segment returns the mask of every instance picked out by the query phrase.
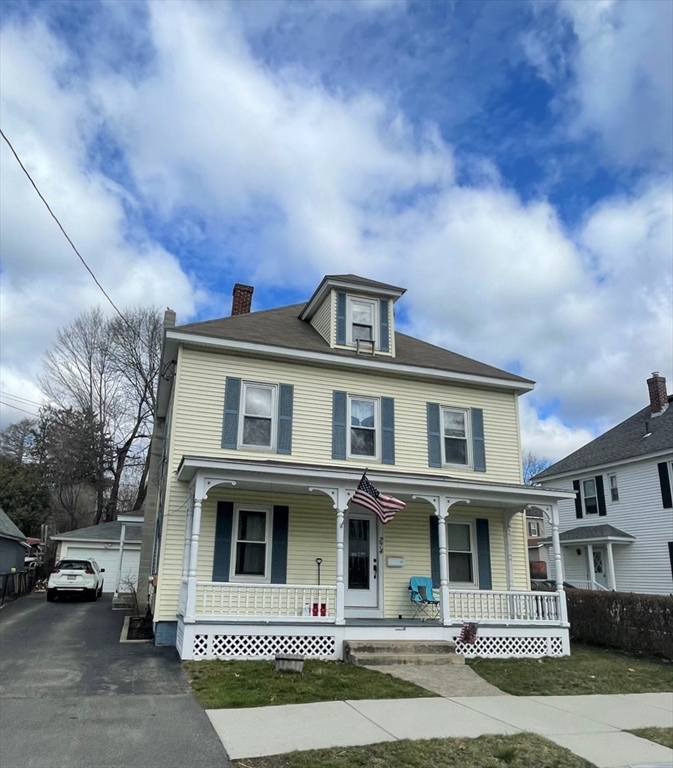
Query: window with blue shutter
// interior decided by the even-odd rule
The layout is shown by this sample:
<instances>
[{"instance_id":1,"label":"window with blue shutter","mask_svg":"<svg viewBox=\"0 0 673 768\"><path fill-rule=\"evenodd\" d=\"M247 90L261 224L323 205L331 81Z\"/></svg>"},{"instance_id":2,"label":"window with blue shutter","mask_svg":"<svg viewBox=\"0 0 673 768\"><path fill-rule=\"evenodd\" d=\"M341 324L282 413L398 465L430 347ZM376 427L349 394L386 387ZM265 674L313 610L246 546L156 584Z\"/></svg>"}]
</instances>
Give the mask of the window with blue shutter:
<instances>
[{"instance_id":1,"label":"window with blue shutter","mask_svg":"<svg viewBox=\"0 0 673 768\"><path fill-rule=\"evenodd\" d=\"M285 584L287 581L287 557L288 541L289 519L289 508L286 506L277 506L273 506L272 539L271 566L271 583Z\"/></svg>"},{"instance_id":2,"label":"window with blue shutter","mask_svg":"<svg viewBox=\"0 0 673 768\"><path fill-rule=\"evenodd\" d=\"M346 460L347 442L347 393L340 391L333 391L333 398L332 429L332 459Z\"/></svg>"},{"instance_id":3,"label":"window with blue shutter","mask_svg":"<svg viewBox=\"0 0 673 768\"><path fill-rule=\"evenodd\" d=\"M438 517L434 514L429 517L429 532L431 576L434 589L440 587L440 565L439 550L438 527Z\"/></svg>"},{"instance_id":4,"label":"window with blue shutter","mask_svg":"<svg viewBox=\"0 0 673 768\"><path fill-rule=\"evenodd\" d=\"M486 462L483 417L483 409L471 408L471 415L472 437L473 467L474 471L482 472L486 472Z\"/></svg>"},{"instance_id":5,"label":"window with blue shutter","mask_svg":"<svg viewBox=\"0 0 673 768\"><path fill-rule=\"evenodd\" d=\"M217 511L214 552L213 557L213 575L212 580L216 582L228 582L230 579L230 565L232 534L233 516L234 506L232 502L219 501L217 505Z\"/></svg>"},{"instance_id":6,"label":"window with blue shutter","mask_svg":"<svg viewBox=\"0 0 673 768\"><path fill-rule=\"evenodd\" d=\"M278 420L277 449L277 454L290 455L292 451L293 400L294 386L289 384L280 384L279 389Z\"/></svg>"},{"instance_id":7,"label":"window with blue shutter","mask_svg":"<svg viewBox=\"0 0 673 768\"><path fill-rule=\"evenodd\" d=\"M492 580L490 550L489 523L488 519L476 519L475 523L476 527L478 569L479 577L478 585L479 589L486 590L492 589Z\"/></svg>"},{"instance_id":8,"label":"window with blue shutter","mask_svg":"<svg viewBox=\"0 0 673 768\"><path fill-rule=\"evenodd\" d=\"M389 301L385 299L381 299L379 304L380 326L380 332L379 349L383 352L390 352L390 339L389 316Z\"/></svg>"},{"instance_id":9,"label":"window with blue shutter","mask_svg":"<svg viewBox=\"0 0 673 768\"><path fill-rule=\"evenodd\" d=\"M236 449L238 444L238 431L241 385L241 378L227 377L225 385L224 417L223 419L222 440L221 447L229 449Z\"/></svg>"},{"instance_id":10,"label":"window with blue shutter","mask_svg":"<svg viewBox=\"0 0 673 768\"><path fill-rule=\"evenodd\" d=\"M383 464L395 465L395 435L394 412L394 398L382 397L381 402L382 445L382 453L381 460Z\"/></svg>"},{"instance_id":11,"label":"window with blue shutter","mask_svg":"<svg viewBox=\"0 0 673 768\"><path fill-rule=\"evenodd\" d=\"M337 326L336 343L339 345L346 345L346 293L337 293Z\"/></svg>"},{"instance_id":12,"label":"window with blue shutter","mask_svg":"<svg viewBox=\"0 0 673 768\"><path fill-rule=\"evenodd\" d=\"M440 425L440 406L436 403L426 403L427 413L427 432L428 454L428 466L433 467L442 467L442 455Z\"/></svg>"}]
</instances>

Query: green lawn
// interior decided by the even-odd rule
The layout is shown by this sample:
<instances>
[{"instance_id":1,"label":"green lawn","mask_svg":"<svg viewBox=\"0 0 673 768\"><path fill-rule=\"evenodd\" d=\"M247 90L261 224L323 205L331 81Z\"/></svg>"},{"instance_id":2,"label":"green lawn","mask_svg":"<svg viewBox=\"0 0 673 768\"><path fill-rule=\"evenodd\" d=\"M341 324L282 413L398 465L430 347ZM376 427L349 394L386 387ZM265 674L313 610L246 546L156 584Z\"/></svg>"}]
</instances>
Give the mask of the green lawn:
<instances>
[{"instance_id":1,"label":"green lawn","mask_svg":"<svg viewBox=\"0 0 673 768\"><path fill-rule=\"evenodd\" d=\"M524 733L511 736L483 736L476 739L459 739L405 740L360 747L338 748L289 753L284 755L234 761L236 768L444 768L450 766L454 768L592 768L591 764L567 750L537 735Z\"/></svg>"},{"instance_id":2,"label":"green lawn","mask_svg":"<svg viewBox=\"0 0 673 768\"><path fill-rule=\"evenodd\" d=\"M540 695L615 694L673 691L673 664L650 658L641 658L616 651L589 646L573 645L571 657L534 659L474 659L467 662L481 677L506 692L515 695Z\"/></svg>"},{"instance_id":3,"label":"green lawn","mask_svg":"<svg viewBox=\"0 0 673 768\"><path fill-rule=\"evenodd\" d=\"M653 728L647 728L632 730L630 733L657 743L669 748L673 750L673 728Z\"/></svg>"},{"instance_id":4,"label":"green lawn","mask_svg":"<svg viewBox=\"0 0 673 768\"><path fill-rule=\"evenodd\" d=\"M200 661L184 663L187 675L199 701L205 709L250 707L351 699L377 699L433 697L437 695L411 683L371 670L340 662L305 661L303 673L275 672L273 661Z\"/></svg>"}]
</instances>

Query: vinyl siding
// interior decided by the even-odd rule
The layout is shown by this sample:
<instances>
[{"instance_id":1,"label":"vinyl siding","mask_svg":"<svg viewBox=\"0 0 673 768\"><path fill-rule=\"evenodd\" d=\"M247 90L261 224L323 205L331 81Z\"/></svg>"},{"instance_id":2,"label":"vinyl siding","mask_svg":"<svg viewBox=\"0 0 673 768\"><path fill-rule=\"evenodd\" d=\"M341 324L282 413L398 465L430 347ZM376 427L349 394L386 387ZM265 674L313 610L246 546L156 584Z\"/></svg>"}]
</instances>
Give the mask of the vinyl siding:
<instances>
[{"instance_id":1,"label":"vinyl siding","mask_svg":"<svg viewBox=\"0 0 673 768\"><path fill-rule=\"evenodd\" d=\"M330 346L334 346L335 322L333 319L336 315L333 311L333 299L334 291L330 291L319 308L312 317L311 324Z\"/></svg>"},{"instance_id":2,"label":"vinyl siding","mask_svg":"<svg viewBox=\"0 0 673 768\"><path fill-rule=\"evenodd\" d=\"M180 376L176 396L171 452L173 471L184 454L213 458L260 458L260 452L221 449L221 437L225 380L228 375L251 381L294 384L293 454L282 458L287 461L331 465L344 464L331 458L332 425L331 420L333 390L343 390L353 394L394 397L395 401L396 463L385 469L404 472L437 472L427 466L426 401L465 408L476 407L483 409L487 473L474 473L471 469L450 468L453 476L489 481L520 482L520 456L517 427L516 396L511 393L412 380L358 372L342 371L330 368L259 360L182 348L179 357Z\"/></svg>"},{"instance_id":3,"label":"vinyl siding","mask_svg":"<svg viewBox=\"0 0 673 768\"><path fill-rule=\"evenodd\" d=\"M287 584L317 584L316 557L322 557L321 583L335 585L336 545L336 514L328 498L320 494L276 494L242 491L221 486L213 489L203 505L197 574L198 581L210 581L212 577L217 502L221 500L272 507L275 503L289 506L289 528ZM386 618L395 618L399 615L410 616L408 582L412 575L430 575L429 517L432 513L432 506L418 502L409 504L388 526L379 526L378 536L382 536L384 551L379 556L379 571L384 580L384 609ZM181 574L187 496L183 484L173 481L171 487L169 513L166 526L163 567L161 573L156 620L175 620ZM498 511L463 508L453 516L458 519L488 518L489 526L493 589L507 589L503 515ZM515 588L527 589L526 573L522 559L518 556L515 571ZM405 565L401 568L389 568L385 566L387 556L404 557Z\"/></svg>"},{"instance_id":4,"label":"vinyl siding","mask_svg":"<svg viewBox=\"0 0 673 768\"><path fill-rule=\"evenodd\" d=\"M618 591L663 594L673 594L673 581L667 543L673 540L673 510L663 508L657 469L657 463L666 459L660 458L634 462L603 471L607 515L603 517L593 515L580 520L575 517L574 501L570 500L559 501L560 532L586 525L609 524L635 537L636 541L627 545L613 544L613 549L617 587ZM588 579L586 553L584 546L581 555L576 554L577 547L564 548L564 561L567 580ZM572 478L548 481L542 485L562 490L572 490L572 480L592 477L599 473L589 472ZM619 501L611 502L608 474L617 474ZM554 573L552 561L549 572Z\"/></svg>"}]
</instances>

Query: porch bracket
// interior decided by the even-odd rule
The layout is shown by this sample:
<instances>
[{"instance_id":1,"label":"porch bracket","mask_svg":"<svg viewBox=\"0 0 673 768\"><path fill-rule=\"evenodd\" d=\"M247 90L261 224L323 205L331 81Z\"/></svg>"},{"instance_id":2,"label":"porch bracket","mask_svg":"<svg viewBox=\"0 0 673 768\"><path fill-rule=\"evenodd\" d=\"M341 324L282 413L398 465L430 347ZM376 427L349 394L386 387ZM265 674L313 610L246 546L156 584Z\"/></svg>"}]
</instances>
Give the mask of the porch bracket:
<instances>
[{"instance_id":1,"label":"porch bracket","mask_svg":"<svg viewBox=\"0 0 673 768\"><path fill-rule=\"evenodd\" d=\"M191 531L186 530L184 554L188 559L189 564L187 574L187 595L184 619L185 623L195 623L197 581L197 571L202 505L210 489L218 485L236 485L236 481L216 478L217 477L206 477L201 471L197 471L190 490L193 494L191 506ZM187 526L190 522L189 512L187 518Z\"/></svg>"},{"instance_id":2,"label":"porch bracket","mask_svg":"<svg viewBox=\"0 0 673 768\"><path fill-rule=\"evenodd\" d=\"M429 502L435 508L435 513L438 518L438 538L440 581L440 607L441 619L443 626L451 626L449 584L448 543L446 520L449 515L452 506L459 503L466 504L470 503L468 499L455 498L444 495L420 495L412 495L412 499L421 499Z\"/></svg>"},{"instance_id":3,"label":"porch bracket","mask_svg":"<svg viewBox=\"0 0 673 768\"><path fill-rule=\"evenodd\" d=\"M335 610L335 625L345 626L345 595L344 566L345 512L355 491L347 489L343 486L332 487L310 486L309 492L317 491L326 494L332 501L333 507L336 511L336 587Z\"/></svg>"}]
</instances>

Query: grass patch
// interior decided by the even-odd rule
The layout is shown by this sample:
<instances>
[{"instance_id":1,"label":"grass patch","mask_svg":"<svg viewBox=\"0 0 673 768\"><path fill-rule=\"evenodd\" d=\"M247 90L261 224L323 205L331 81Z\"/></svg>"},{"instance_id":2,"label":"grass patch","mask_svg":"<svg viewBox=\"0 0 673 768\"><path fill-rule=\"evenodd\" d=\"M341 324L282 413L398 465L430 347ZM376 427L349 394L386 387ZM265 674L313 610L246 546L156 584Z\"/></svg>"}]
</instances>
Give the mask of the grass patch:
<instances>
[{"instance_id":1,"label":"grass patch","mask_svg":"<svg viewBox=\"0 0 673 768\"><path fill-rule=\"evenodd\" d=\"M303 674L276 672L274 662L268 661L214 661L188 662L184 665L193 689L200 703L206 709L250 707L354 699L378 699L432 697L437 695L413 684L379 672L339 662L305 661Z\"/></svg>"},{"instance_id":2,"label":"grass patch","mask_svg":"<svg viewBox=\"0 0 673 768\"><path fill-rule=\"evenodd\" d=\"M673 665L656 659L638 657L617 651L589 646L573 645L571 657L532 659L475 659L466 661L479 675L505 692L515 695L560 695L636 693L673 691Z\"/></svg>"},{"instance_id":3,"label":"grass patch","mask_svg":"<svg viewBox=\"0 0 673 768\"><path fill-rule=\"evenodd\" d=\"M628 731L631 733L639 737L647 739L669 748L673 750L673 728L669 727L660 728L652 727L648 728L639 729Z\"/></svg>"},{"instance_id":4,"label":"grass patch","mask_svg":"<svg viewBox=\"0 0 673 768\"><path fill-rule=\"evenodd\" d=\"M235 768L345 768L445 768L449 766L455 768L591 768L591 764L567 750L537 735L524 733L510 736L484 736L474 739L456 739L404 740L367 746L296 752L276 756L234 761Z\"/></svg>"}]
</instances>

